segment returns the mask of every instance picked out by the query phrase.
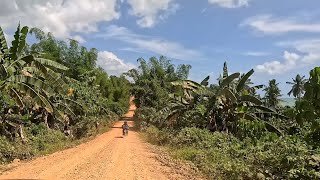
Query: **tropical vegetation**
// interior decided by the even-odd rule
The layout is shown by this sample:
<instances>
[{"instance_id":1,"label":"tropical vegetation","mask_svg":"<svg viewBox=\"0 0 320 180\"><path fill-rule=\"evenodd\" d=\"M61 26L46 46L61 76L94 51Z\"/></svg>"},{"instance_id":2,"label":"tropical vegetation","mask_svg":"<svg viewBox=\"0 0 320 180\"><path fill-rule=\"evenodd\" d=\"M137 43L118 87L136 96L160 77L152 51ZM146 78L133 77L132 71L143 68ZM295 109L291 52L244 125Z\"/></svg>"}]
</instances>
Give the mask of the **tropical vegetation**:
<instances>
[{"instance_id":1,"label":"tropical vegetation","mask_svg":"<svg viewBox=\"0 0 320 180\"><path fill-rule=\"evenodd\" d=\"M40 154L48 153L69 146L73 143L101 132L128 110L130 96L134 96L134 101L137 107L134 117L136 125L143 133L148 141L168 148L173 157L191 162L210 179L320 179L320 67L313 68L310 72L309 78L299 75L286 84L293 85L287 95L296 97L295 107L281 106L281 93L277 79L271 79L267 85L255 84L250 80L255 71L251 69L245 73L229 73L227 62L224 63L221 75L216 82L210 81L210 76L205 77L199 82L187 79L192 65L184 64L176 65L164 56L138 59L138 67L118 76L109 76L102 68L97 66L98 51L94 48L89 49L81 45L75 40L62 41L57 39L50 33L45 33L41 29L18 26L11 44L7 42L1 27L0 31L0 162L8 162L16 158L25 159ZM27 35L34 36L35 42L29 45Z\"/></svg>"},{"instance_id":2,"label":"tropical vegetation","mask_svg":"<svg viewBox=\"0 0 320 180\"><path fill-rule=\"evenodd\" d=\"M298 74L294 81L292 89L289 94L293 93L297 99L295 107L283 107L280 103L281 92L275 79L270 80L268 85L254 85L250 78L254 73L253 68L244 74L237 73L229 74L226 62L216 84L209 84L209 76L204 78L200 83L187 79L187 75L174 79L164 78L159 81L156 77L167 77L156 72L166 72L165 68L155 71L146 71L143 76L137 76L133 88L143 90L140 95L135 97L137 102L145 102L144 98L149 96L158 101L151 103L145 103L138 108L134 117L141 130L145 132L147 140L156 144L168 147L174 157L192 162L210 179L320 179L320 149L319 142L320 116L319 112L320 74L320 66L310 71L310 79L306 80ZM144 65L158 64L152 59L148 62L140 62L140 69L133 69L128 72L140 72ZM147 78L149 84L139 84L145 81L148 76L153 78ZM265 95L258 94L258 89L263 90ZM182 67L188 65L178 65Z\"/></svg>"},{"instance_id":3,"label":"tropical vegetation","mask_svg":"<svg viewBox=\"0 0 320 180\"><path fill-rule=\"evenodd\" d=\"M97 50L93 48L89 50L85 47L79 45L77 41L71 39L67 42L58 40L50 33L46 33L37 28L22 27L19 25L14 35L11 46L7 41L0 26L0 138L0 162L6 162L17 158L22 159L48 152L67 146L73 141L96 134L107 127L128 109L130 94L130 82L123 76L110 76L101 68L96 66L97 56ZM26 43L29 34L34 35L36 42L30 45Z\"/></svg>"}]
</instances>

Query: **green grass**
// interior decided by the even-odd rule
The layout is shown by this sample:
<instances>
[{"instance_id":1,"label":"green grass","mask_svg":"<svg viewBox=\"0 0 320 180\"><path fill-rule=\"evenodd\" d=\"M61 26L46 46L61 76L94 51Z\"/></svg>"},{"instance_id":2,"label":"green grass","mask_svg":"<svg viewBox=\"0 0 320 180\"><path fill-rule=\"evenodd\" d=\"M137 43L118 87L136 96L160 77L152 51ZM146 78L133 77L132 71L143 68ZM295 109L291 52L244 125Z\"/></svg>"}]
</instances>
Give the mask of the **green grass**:
<instances>
[{"instance_id":1,"label":"green grass","mask_svg":"<svg viewBox=\"0 0 320 180\"><path fill-rule=\"evenodd\" d=\"M97 129L91 129L87 136L83 136L82 138L78 139L67 137L61 132L57 130L46 129L42 124L34 126L26 130L26 135L28 138L26 143L23 143L17 139L16 141L10 141L4 137L0 137L0 164L5 164L9 163L14 159L19 159L24 160L46 155L59 151L73 147L93 139L98 135L108 131L113 126L114 122L110 122L110 123L100 127Z\"/></svg>"},{"instance_id":2,"label":"green grass","mask_svg":"<svg viewBox=\"0 0 320 180\"><path fill-rule=\"evenodd\" d=\"M217 132L213 133L206 130L194 128L185 128L180 131L172 132L165 130L160 130L154 127L148 128L143 136L147 141L167 148L173 157L179 159L189 161L196 165L200 171L210 179L300 179L320 179L320 173L318 170L320 163L320 149L312 151L309 150L306 143L293 136L278 137L268 133L264 135L259 139L252 140L248 138L241 140L235 137L230 134Z\"/></svg>"}]
</instances>

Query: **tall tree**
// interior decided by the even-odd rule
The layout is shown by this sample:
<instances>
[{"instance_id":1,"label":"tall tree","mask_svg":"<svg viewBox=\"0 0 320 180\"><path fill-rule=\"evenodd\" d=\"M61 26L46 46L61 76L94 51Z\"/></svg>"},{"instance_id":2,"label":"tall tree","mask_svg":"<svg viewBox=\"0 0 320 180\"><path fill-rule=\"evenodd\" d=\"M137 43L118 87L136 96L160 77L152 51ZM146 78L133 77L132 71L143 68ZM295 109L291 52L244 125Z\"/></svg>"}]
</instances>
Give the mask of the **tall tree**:
<instances>
[{"instance_id":1,"label":"tall tree","mask_svg":"<svg viewBox=\"0 0 320 180\"><path fill-rule=\"evenodd\" d=\"M308 81L305 78L305 76L300 76L299 74L297 75L296 76L294 80L292 77L292 82L285 82L288 84L292 85L292 87L290 91L288 93L289 96L291 96L291 94L296 98L299 100L301 100L301 98L305 91L304 84Z\"/></svg>"},{"instance_id":2,"label":"tall tree","mask_svg":"<svg viewBox=\"0 0 320 180\"><path fill-rule=\"evenodd\" d=\"M92 70L96 68L96 64L98 53L97 49L94 48L88 49L86 47L80 46L76 40L69 39L69 44L63 41L55 39L55 37L50 33L46 33L41 30L37 28L33 28L30 30L30 34L33 34L38 41L38 42L34 43L30 48L31 52L40 53L45 57L63 64L69 67L69 71L65 72L65 75L75 79L79 80L80 75Z\"/></svg>"},{"instance_id":3,"label":"tall tree","mask_svg":"<svg viewBox=\"0 0 320 180\"><path fill-rule=\"evenodd\" d=\"M278 83L277 83L275 79L271 79L273 80L270 80L268 86L262 91L265 91L265 97L266 103L269 107L273 107L274 108L278 107L280 100L279 98L281 97L281 91L278 86L280 84Z\"/></svg>"},{"instance_id":4,"label":"tall tree","mask_svg":"<svg viewBox=\"0 0 320 180\"><path fill-rule=\"evenodd\" d=\"M137 69L132 69L127 72L126 75L133 79L135 83L132 89L132 94L136 97L135 102L137 107L146 106L153 107L158 109L165 105L169 98L167 93L171 90L171 86L170 82L187 78L191 67L190 65L179 65L177 69L168 59L162 56L158 59L155 57L151 57L148 62L142 58L140 58L137 60L140 65Z\"/></svg>"}]
</instances>

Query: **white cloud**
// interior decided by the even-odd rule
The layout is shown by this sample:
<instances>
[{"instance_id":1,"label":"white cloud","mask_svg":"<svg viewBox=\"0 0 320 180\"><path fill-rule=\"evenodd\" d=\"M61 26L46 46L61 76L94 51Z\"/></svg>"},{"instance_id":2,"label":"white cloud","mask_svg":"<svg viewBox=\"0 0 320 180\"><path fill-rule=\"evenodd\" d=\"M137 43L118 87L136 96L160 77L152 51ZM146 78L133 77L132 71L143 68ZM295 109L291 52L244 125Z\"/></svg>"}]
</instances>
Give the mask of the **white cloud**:
<instances>
[{"instance_id":1,"label":"white cloud","mask_svg":"<svg viewBox=\"0 0 320 180\"><path fill-rule=\"evenodd\" d=\"M71 38L77 41L81 44L86 42L86 41L82 36L76 35Z\"/></svg>"},{"instance_id":2,"label":"white cloud","mask_svg":"<svg viewBox=\"0 0 320 180\"><path fill-rule=\"evenodd\" d=\"M260 32L267 34L279 34L291 32L303 32L316 33L320 33L320 23L308 22L299 22L298 18L288 18L286 19L282 18L274 17L271 15L260 15L253 17L249 18L242 23L241 22L241 26L248 26L257 31Z\"/></svg>"},{"instance_id":3,"label":"white cloud","mask_svg":"<svg viewBox=\"0 0 320 180\"><path fill-rule=\"evenodd\" d=\"M127 0L127 1L131 7L130 14L138 17L141 18L137 20L137 24L142 27L147 28L153 27L159 20L163 20L165 19L171 14L175 13L178 8L178 4L173 3L174 0Z\"/></svg>"},{"instance_id":4,"label":"white cloud","mask_svg":"<svg viewBox=\"0 0 320 180\"><path fill-rule=\"evenodd\" d=\"M283 74L289 71L316 64L316 63L320 62L320 39L308 39L304 40L295 41L287 42L281 42L276 44L279 46L286 47L295 49L296 50L295 54L294 52L290 53L286 51L285 50L284 56L284 60L282 61L275 61L267 62L261 65L256 66L256 68L257 72L271 74Z\"/></svg>"},{"instance_id":5,"label":"white cloud","mask_svg":"<svg viewBox=\"0 0 320 180\"><path fill-rule=\"evenodd\" d=\"M288 47L292 47L303 54L305 55L301 58L302 63L313 64L320 61L320 39L306 39L304 40L293 41L287 42L282 42L278 43L279 46Z\"/></svg>"},{"instance_id":6,"label":"white cloud","mask_svg":"<svg viewBox=\"0 0 320 180\"><path fill-rule=\"evenodd\" d=\"M265 52L253 51L250 51L243 53L243 55L250 56L256 56L257 57L262 56L266 56L270 54L270 53Z\"/></svg>"},{"instance_id":7,"label":"white cloud","mask_svg":"<svg viewBox=\"0 0 320 180\"><path fill-rule=\"evenodd\" d=\"M117 57L114 53L107 51L100 51L102 52L98 52L98 58L97 65L101 67L110 75L119 75L135 67L133 64L129 63L125 63L124 60L121 59Z\"/></svg>"},{"instance_id":8,"label":"white cloud","mask_svg":"<svg viewBox=\"0 0 320 180\"><path fill-rule=\"evenodd\" d=\"M112 25L114 26L109 26L106 33L100 36L102 36L106 38L116 39L125 42L134 46L135 47L131 48L137 51L141 51L155 53L159 55L164 55L173 58L181 60L198 60L203 59L203 55L199 52L195 50L189 49L178 43L166 40L160 38L152 37L136 34L124 27L120 27L116 26Z\"/></svg>"},{"instance_id":9,"label":"white cloud","mask_svg":"<svg viewBox=\"0 0 320 180\"><path fill-rule=\"evenodd\" d=\"M295 68L298 64L300 59L300 56L299 55L295 53L291 53L287 51L285 51L283 56L284 60L284 62L276 61L267 62L261 65L256 66L257 73L258 72L259 72L271 74L271 75L284 73Z\"/></svg>"},{"instance_id":10,"label":"white cloud","mask_svg":"<svg viewBox=\"0 0 320 180\"><path fill-rule=\"evenodd\" d=\"M244 7L249 5L249 1L251 0L209 0L207 1L211 4L217 5L221 7L228 8L235 8Z\"/></svg>"},{"instance_id":11,"label":"white cloud","mask_svg":"<svg viewBox=\"0 0 320 180\"><path fill-rule=\"evenodd\" d=\"M83 33L94 32L98 30L98 22L107 22L119 18L120 14L117 10L117 0L107 0L109 1L101 0L25 0L21 1L13 0L2 0L0 10L0 23L3 27L11 29L16 28L19 20L23 26L24 25L38 27L46 31L53 32L55 36L63 38L70 38L72 32Z\"/></svg>"}]
</instances>

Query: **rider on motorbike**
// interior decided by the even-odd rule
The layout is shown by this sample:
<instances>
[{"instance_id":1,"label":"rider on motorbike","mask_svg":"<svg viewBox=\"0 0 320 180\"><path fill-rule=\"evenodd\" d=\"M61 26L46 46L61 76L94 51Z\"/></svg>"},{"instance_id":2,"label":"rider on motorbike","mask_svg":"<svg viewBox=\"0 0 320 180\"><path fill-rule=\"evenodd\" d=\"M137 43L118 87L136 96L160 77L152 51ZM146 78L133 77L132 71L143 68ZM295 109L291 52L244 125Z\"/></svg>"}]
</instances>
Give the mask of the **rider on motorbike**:
<instances>
[{"instance_id":1,"label":"rider on motorbike","mask_svg":"<svg viewBox=\"0 0 320 180\"><path fill-rule=\"evenodd\" d=\"M126 120L125 122L124 120L124 124L122 126L123 131L123 135L127 135L128 134L129 126Z\"/></svg>"}]
</instances>

